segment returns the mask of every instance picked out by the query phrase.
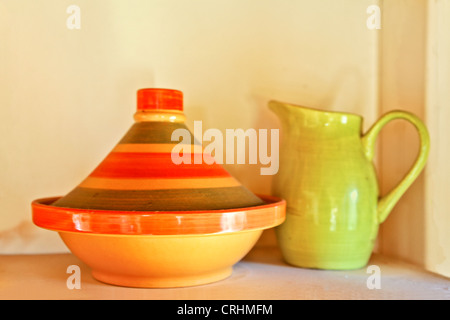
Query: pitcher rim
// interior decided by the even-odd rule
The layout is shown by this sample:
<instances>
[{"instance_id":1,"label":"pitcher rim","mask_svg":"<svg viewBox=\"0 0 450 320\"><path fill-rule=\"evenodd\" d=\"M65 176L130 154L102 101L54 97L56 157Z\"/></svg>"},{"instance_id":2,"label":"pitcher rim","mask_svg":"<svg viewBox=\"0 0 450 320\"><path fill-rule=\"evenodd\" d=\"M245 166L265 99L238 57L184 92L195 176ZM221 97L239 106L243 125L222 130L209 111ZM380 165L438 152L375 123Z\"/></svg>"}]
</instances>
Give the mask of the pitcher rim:
<instances>
[{"instance_id":1,"label":"pitcher rim","mask_svg":"<svg viewBox=\"0 0 450 320\"><path fill-rule=\"evenodd\" d=\"M355 113L350 112L336 111L324 110L326 109L312 107L308 107L301 105L290 103L284 102L277 100L270 100L269 103L269 107L272 103L276 103L295 107L302 109L306 109L306 110L319 112L324 113L329 113L344 116L349 116L356 117L362 120L363 116L360 115Z\"/></svg>"}]
</instances>

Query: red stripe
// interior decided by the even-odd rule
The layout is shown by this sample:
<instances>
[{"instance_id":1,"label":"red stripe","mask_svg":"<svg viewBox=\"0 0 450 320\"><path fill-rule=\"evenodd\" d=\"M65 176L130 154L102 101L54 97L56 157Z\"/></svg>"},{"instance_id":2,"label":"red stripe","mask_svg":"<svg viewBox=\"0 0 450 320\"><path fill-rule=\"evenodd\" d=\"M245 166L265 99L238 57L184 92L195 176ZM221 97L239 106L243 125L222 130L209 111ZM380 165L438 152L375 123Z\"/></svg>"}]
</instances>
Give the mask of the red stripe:
<instances>
[{"instance_id":1,"label":"red stripe","mask_svg":"<svg viewBox=\"0 0 450 320\"><path fill-rule=\"evenodd\" d=\"M182 164L177 165L172 162L171 153L131 153L112 152L108 156L90 175L92 177L115 178L182 178L205 177L227 177L231 175L219 165L215 164L209 165L202 161L202 164L194 164L194 154L191 154L191 164ZM203 156L208 157L205 153Z\"/></svg>"}]
</instances>

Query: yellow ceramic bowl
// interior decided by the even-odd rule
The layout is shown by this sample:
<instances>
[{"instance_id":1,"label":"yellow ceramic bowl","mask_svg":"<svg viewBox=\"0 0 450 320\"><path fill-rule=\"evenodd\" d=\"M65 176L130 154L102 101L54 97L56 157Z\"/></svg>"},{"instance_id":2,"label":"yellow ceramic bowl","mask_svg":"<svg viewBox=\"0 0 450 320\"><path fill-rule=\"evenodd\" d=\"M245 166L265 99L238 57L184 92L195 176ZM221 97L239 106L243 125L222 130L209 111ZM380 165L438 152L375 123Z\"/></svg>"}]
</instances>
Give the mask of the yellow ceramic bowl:
<instances>
[{"instance_id":1,"label":"yellow ceramic bowl","mask_svg":"<svg viewBox=\"0 0 450 320\"><path fill-rule=\"evenodd\" d=\"M132 212L65 208L52 205L57 198L36 199L32 204L34 224L58 232L70 251L91 268L94 278L105 283L133 287L179 287L205 284L223 279L231 274L233 265L245 256L254 245L264 230L281 224L285 218L285 201L275 197L261 196L265 203L264 205L237 209L183 212Z\"/></svg>"},{"instance_id":2,"label":"yellow ceramic bowl","mask_svg":"<svg viewBox=\"0 0 450 320\"><path fill-rule=\"evenodd\" d=\"M112 235L85 234L70 232L59 232L61 237L67 246L74 254L91 268L93 277L102 282L121 286L154 288L191 286L209 283L224 279L232 273L232 266L245 256L254 245L262 233L262 229L249 231L210 235L156 236Z\"/></svg>"}]
</instances>

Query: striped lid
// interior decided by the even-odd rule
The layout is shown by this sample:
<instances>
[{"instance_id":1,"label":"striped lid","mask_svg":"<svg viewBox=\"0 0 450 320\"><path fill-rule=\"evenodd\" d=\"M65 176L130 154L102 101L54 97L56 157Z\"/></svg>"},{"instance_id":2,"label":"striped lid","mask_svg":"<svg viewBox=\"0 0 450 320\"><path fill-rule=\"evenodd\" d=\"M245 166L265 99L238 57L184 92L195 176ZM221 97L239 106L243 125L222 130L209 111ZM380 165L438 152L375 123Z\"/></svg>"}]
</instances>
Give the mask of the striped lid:
<instances>
[{"instance_id":1,"label":"striped lid","mask_svg":"<svg viewBox=\"0 0 450 320\"><path fill-rule=\"evenodd\" d=\"M85 180L64 197L52 204L59 207L107 210L150 211L165 211L208 210L238 208L260 205L264 202L243 186L220 165L213 162L211 155L205 153L186 126L182 119L170 119L170 116L158 118L162 110L165 115L173 110L178 111L182 109L182 95L179 91L164 89L140 89L138 93L138 120L140 114L145 113L143 119L135 123L116 146ZM172 133L180 128L189 137L190 145L180 145L180 140L172 141ZM183 157L185 163L174 163L171 152L178 152L179 158Z\"/></svg>"},{"instance_id":2,"label":"striped lid","mask_svg":"<svg viewBox=\"0 0 450 320\"><path fill-rule=\"evenodd\" d=\"M202 147L185 125L181 91L165 89L140 89L138 93L138 109L134 116L135 122L119 142L98 166L77 186L64 197L35 200L32 204L34 224L50 230L88 233L136 235L143 234L163 235L219 233L273 227L285 220L285 204L283 200L265 196L261 198L255 195L242 185L219 164L214 163L212 156L205 153ZM173 141L172 136L176 129L184 134L183 139Z\"/></svg>"}]
</instances>

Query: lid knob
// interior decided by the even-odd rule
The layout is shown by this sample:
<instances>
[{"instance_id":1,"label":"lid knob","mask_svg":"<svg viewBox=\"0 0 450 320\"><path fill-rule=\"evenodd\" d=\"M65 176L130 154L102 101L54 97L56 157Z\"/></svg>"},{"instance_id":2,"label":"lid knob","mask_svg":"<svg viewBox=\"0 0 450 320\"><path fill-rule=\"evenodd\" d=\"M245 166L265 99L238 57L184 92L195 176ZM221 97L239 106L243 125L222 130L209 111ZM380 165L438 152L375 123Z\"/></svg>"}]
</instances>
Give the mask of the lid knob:
<instances>
[{"instance_id":1,"label":"lid knob","mask_svg":"<svg viewBox=\"0 0 450 320\"><path fill-rule=\"evenodd\" d=\"M154 110L170 110L183 111L183 95L181 91L169 89L144 88L137 91L137 111Z\"/></svg>"}]
</instances>

